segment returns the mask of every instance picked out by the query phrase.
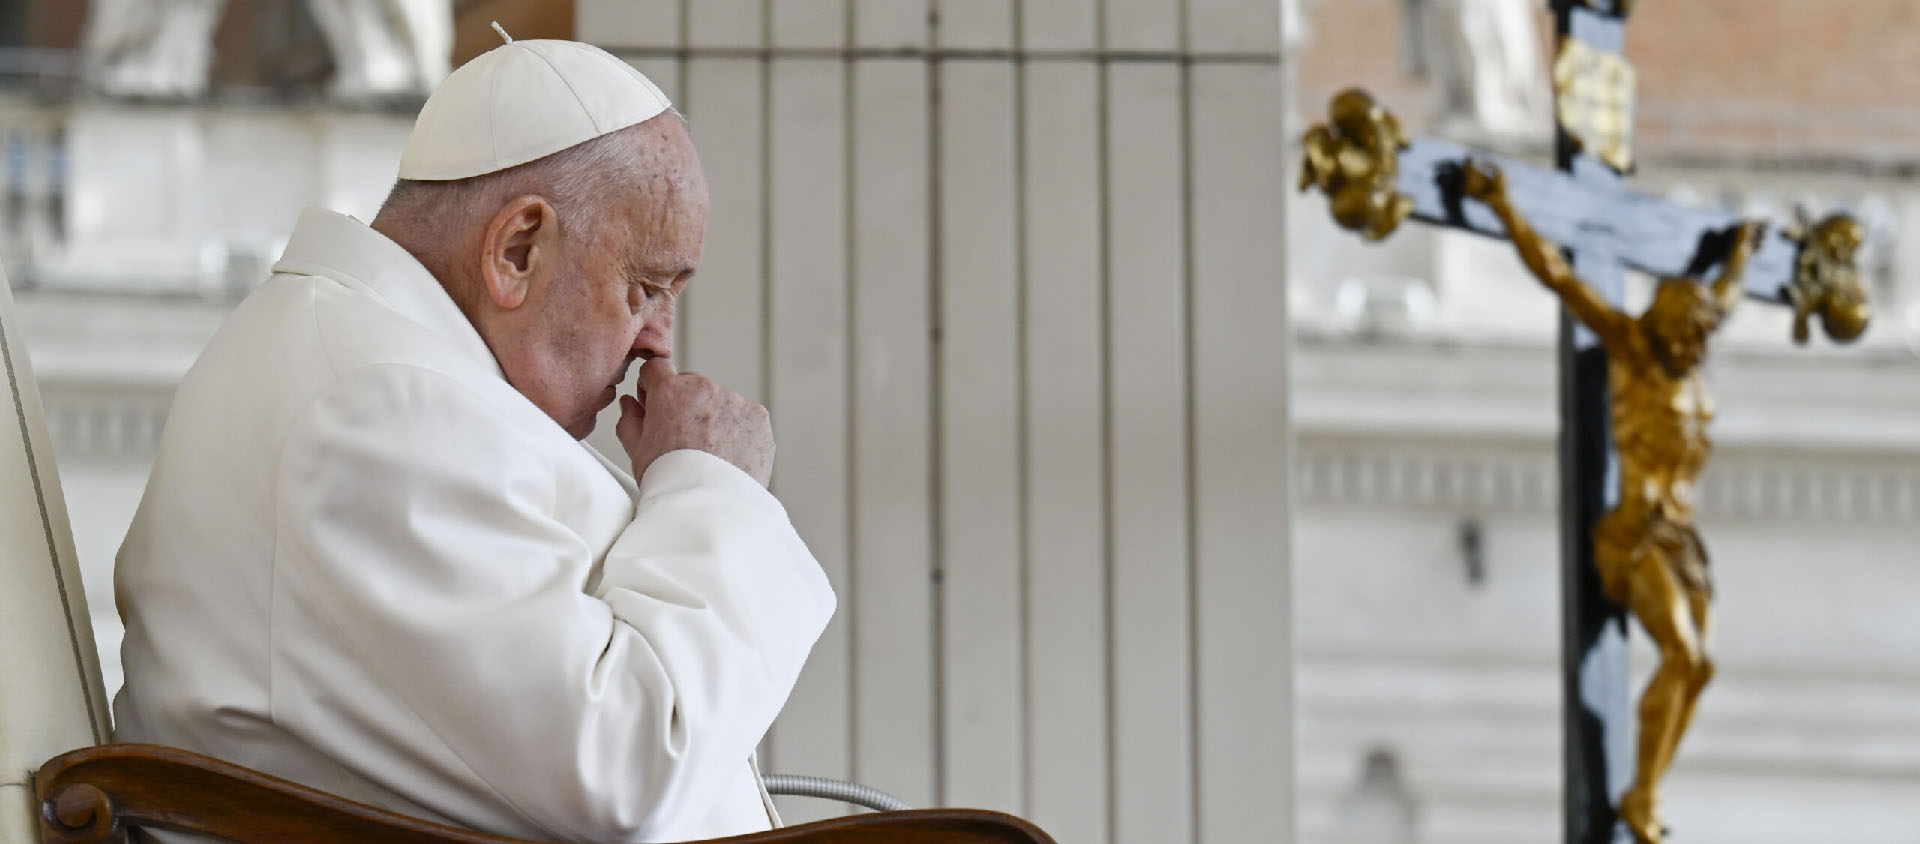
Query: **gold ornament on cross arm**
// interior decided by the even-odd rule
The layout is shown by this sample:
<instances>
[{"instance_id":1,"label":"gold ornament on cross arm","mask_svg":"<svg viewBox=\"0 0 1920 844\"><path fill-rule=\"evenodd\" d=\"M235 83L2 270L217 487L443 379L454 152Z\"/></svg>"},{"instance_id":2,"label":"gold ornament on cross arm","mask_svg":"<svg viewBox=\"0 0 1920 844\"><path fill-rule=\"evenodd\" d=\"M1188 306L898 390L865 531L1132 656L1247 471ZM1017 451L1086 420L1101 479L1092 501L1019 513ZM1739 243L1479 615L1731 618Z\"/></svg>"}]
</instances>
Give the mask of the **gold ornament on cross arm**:
<instances>
[{"instance_id":1,"label":"gold ornament on cross arm","mask_svg":"<svg viewBox=\"0 0 1920 844\"><path fill-rule=\"evenodd\" d=\"M1795 277L1785 292L1793 307L1793 340L1803 345L1809 337L1809 316L1818 315L1825 333L1837 342L1854 340L1864 332L1871 315L1866 292L1855 269L1855 254L1864 239L1864 231L1858 220L1843 214L1831 215L1813 224L1802 212L1800 226L1787 234L1801 246L1796 260Z\"/></svg>"},{"instance_id":2,"label":"gold ornament on cross arm","mask_svg":"<svg viewBox=\"0 0 1920 844\"><path fill-rule=\"evenodd\" d=\"M1318 188L1328 196L1332 215L1341 226L1359 233L1372 242L1388 236L1412 210L1412 199L1397 192L1398 151L1410 145L1396 118L1364 91L1350 88L1337 94L1330 103L1330 122L1313 126L1302 138L1304 156L1299 189Z\"/></svg>"}]
</instances>

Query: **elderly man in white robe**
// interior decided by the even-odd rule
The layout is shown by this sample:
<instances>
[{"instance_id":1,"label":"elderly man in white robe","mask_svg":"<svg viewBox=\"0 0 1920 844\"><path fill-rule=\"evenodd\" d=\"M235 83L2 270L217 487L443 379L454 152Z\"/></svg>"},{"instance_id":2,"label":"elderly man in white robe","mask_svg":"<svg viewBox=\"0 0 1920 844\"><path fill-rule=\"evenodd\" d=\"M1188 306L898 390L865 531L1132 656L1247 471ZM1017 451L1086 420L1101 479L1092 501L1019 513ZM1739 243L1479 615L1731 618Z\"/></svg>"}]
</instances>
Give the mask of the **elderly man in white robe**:
<instances>
[{"instance_id":1,"label":"elderly man in white robe","mask_svg":"<svg viewBox=\"0 0 1920 844\"><path fill-rule=\"evenodd\" d=\"M498 48L453 73L424 106L401 162L401 180L371 225L321 209L305 212L272 276L235 311L181 384L146 493L117 562L127 683L115 703L118 739L176 745L419 817L522 838L615 841L691 840L762 830L777 822L751 759L835 607L824 574L767 488L775 448L767 412L756 403L672 363L674 307L699 265L709 205L705 179L683 122L657 87L616 57L572 41L522 41ZM638 390L619 397L622 461L609 460L581 442L637 362Z\"/></svg>"}]
</instances>

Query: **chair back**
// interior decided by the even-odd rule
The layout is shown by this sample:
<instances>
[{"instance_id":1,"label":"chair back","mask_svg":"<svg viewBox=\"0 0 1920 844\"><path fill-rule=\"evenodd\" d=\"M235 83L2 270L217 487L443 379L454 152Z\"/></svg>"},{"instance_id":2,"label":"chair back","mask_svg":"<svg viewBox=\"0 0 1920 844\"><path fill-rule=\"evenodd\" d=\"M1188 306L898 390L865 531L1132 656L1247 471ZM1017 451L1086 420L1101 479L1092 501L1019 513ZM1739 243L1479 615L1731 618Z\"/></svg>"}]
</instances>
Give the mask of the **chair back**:
<instances>
[{"instance_id":1,"label":"chair back","mask_svg":"<svg viewBox=\"0 0 1920 844\"><path fill-rule=\"evenodd\" d=\"M0 844L38 844L37 802L29 779L32 770L59 753L109 741L110 724L99 664L64 500L47 433L43 409L8 285L0 272Z\"/></svg>"}]
</instances>

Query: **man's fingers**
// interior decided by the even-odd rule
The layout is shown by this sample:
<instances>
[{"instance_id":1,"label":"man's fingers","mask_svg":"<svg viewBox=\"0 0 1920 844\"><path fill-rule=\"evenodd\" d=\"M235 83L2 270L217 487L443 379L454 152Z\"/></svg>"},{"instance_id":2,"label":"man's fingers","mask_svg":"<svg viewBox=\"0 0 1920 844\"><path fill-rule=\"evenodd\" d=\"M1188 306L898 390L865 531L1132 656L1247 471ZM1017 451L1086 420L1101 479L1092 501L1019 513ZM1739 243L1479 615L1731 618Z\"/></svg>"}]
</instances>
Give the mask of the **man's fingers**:
<instances>
[{"instance_id":1,"label":"man's fingers","mask_svg":"<svg viewBox=\"0 0 1920 844\"><path fill-rule=\"evenodd\" d=\"M662 357L655 357L646 361L640 370L639 381L639 389L643 395L647 390L660 385L678 374L677 370L669 359Z\"/></svg>"},{"instance_id":2,"label":"man's fingers","mask_svg":"<svg viewBox=\"0 0 1920 844\"><path fill-rule=\"evenodd\" d=\"M618 400L621 415L616 426L616 433L624 438L630 431L636 435L644 423L646 413L643 399L627 395L621 395Z\"/></svg>"},{"instance_id":3,"label":"man's fingers","mask_svg":"<svg viewBox=\"0 0 1920 844\"><path fill-rule=\"evenodd\" d=\"M638 476L643 475L653 460L662 454L681 449L697 449L727 460L765 484L770 473L773 446L770 422L765 408L694 373L679 373L674 365L663 358L649 359L638 376L637 399L622 399L622 417L617 431Z\"/></svg>"}]
</instances>

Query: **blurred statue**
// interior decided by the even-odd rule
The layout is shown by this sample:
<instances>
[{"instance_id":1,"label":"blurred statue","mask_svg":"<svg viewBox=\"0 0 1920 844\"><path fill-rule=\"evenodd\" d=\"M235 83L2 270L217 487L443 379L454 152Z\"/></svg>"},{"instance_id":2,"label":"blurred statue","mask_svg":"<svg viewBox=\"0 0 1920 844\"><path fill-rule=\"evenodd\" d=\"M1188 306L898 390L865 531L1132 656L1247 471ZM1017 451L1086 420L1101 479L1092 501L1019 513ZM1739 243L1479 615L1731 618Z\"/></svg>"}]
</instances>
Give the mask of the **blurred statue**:
<instances>
[{"instance_id":1,"label":"blurred statue","mask_svg":"<svg viewBox=\"0 0 1920 844\"><path fill-rule=\"evenodd\" d=\"M1441 98L1441 119L1467 120L1489 132L1506 135L1537 135L1551 131L1551 101L1534 10L1539 4L1530 0L1401 0L1404 48L1409 74L1432 83Z\"/></svg>"},{"instance_id":2,"label":"blurred statue","mask_svg":"<svg viewBox=\"0 0 1920 844\"><path fill-rule=\"evenodd\" d=\"M190 98L205 94L211 65L211 40L227 0L93 0L82 43L90 83L110 95L143 98ZM308 0L308 8L328 41L336 69L330 89L335 97L352 100L414 95L425 96L449 73L452 44L451 0Z\"/></svg>"},{"instance_id":3,"label":"blurred statue","mask_svg":"<svg viewBox=\"0 0 1920 844\"><path fill-rule=\"evenodd\" d=\"M1739 279L1765 228L1758 222L1739 227L1719 278L1708 287L1685 277L1662 281L1648 310L1637 319L1620 312L1571 271L1557 246L1538 237L1510 203L1500 171L1471 161L1465 171L1466 195L1486 202L1500 217L1527 267L1601 340L1608 358L1612 430L1620 465L1620 502L1594 526L1595 561L1605 592L1638 618L1659 650L1659 663L1641 698L1638 755L1634 782L1621 800L1620 817L1643 844L1660 844L1664 832L1656 816L1658 784L1715 668L1705 651L1712 593L1707 554L1694 525L1696 485L1712 446L1705 430L1715 411L1700 371L1711 335L1744 293Z\"/></svg>"},{"instance_id":4,"label":"blurred statue","mask_svg":"<svg viewBox=\"0 0 1920 844\"><path fill-rule=\"evenodd\" d=\"M453 39L451 0L308 0L309 9L327 37L337 70L332 85L334 96L345 99L428 94L449 74Z\"/></svg>"},{"instance_id":5,"label":"blurred statue","mask_svg":"<svg viewBox=\"0 0 1920 844\"><path fill-rule=\"evenodd\" d=\"M1303 137L1304 158L1299 188L1317 187L1328 196L1332 214L1339 224L1375 242L1389 235L1412 210L1412 201L1396 189L1398 151L1409 144L1396 119L1364 91L1352 87L1337 94L1330 104L1330 123L1314 125Z\"/></svg>"},{"instance_id":6,"label":"blurred statue","mask_svg":"<svg viewBox=\"0 0 1920 844\"><path fill-rule=\"evenodd\" d=\"M92 0L81 45L90 82L99 89L115 95L141 97L189 97L205 92L211 60L211 35L218 22L226 0Z\"/></svg>"}]
</instances>

